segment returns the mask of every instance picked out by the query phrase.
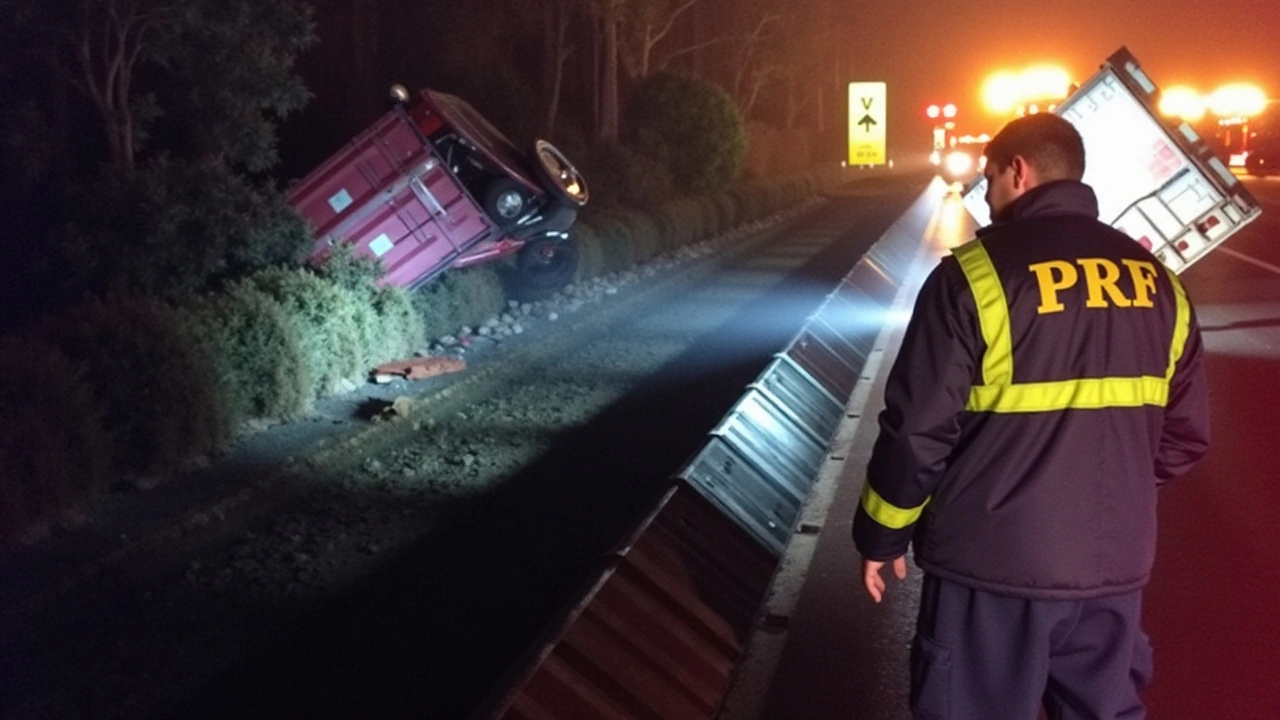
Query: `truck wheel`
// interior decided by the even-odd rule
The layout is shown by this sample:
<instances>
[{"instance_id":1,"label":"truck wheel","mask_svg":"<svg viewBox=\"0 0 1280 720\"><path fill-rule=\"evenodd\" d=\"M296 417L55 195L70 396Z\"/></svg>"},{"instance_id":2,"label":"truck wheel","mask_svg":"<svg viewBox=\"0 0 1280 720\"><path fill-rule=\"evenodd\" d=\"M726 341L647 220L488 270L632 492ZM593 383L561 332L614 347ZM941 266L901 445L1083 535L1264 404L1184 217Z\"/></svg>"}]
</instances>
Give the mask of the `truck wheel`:
<instances>
[{"instance_id":1,"label":"truck wheel","mask_svg":"<svg viewBox=\"0 0 1280 720\"><path fill-rule=\"evenodd\" d=\"M549 194L560 204L573 208L579 208L586 204L589 194L585 179L561 152L550 143L544 140L536 140L533 149L533 166L540 182Z\"/></svg>"},{"instance_id":2,"label":"truck wheel","mask_svg":"<svg viewBox=\"0 0 1280 720\"><path fill-rule=\"evenodd\" d=\"M576 273L579 256L577 246L570 239L546 238L537 238L526 243L516 257L516 293L522 300L536 300L548 297L568 284Z\"/></svg>"},{"instance_id":3,"label":"truck wheel","mask_svg":"<svg viewBox=\"0 0 1280 720\"><path fill-rule=\"evenodd\" d=\"M486 193L485 202L485 210L494 221L501 225L506 225L518 219L525 214L530 205L530 198L528 192L517 182L507 178L503 178L496 181L490 185Z\"/></svg>"}]
</instances>

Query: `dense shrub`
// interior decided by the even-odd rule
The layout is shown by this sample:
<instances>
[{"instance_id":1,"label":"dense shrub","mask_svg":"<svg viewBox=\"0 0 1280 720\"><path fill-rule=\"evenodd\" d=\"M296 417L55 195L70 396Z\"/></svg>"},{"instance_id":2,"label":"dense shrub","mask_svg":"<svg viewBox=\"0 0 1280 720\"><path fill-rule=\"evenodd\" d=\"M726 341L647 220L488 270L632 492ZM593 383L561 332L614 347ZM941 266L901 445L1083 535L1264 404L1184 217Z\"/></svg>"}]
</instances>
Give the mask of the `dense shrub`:
<instances>
[{"instance_id":1,"label":"dense shrub","mask_svg":"<svg viewBox=\"0 0 1280 720\"><path fill-rule=\"evenodd\" d=\"M742 209L739 204L738 197L724 190L711 195L710 200L716 207L719 219L721 232L731 229L742 222Z\"/></svg>"},{"instance_id":2,"label":"dense shrub","mask_svg":"<svg viewBox=\"0 0 1280 720\"><path fill-rule=\"evenodd\" d=\"M188 320L197 338L197 346L205 357L233 421L237 425L253 419L277 419L293 417L307 407L313 385L303 349L299 326L279 302L246 280L229 286L224 292L204 296L188 305Z\"/></svg>"},{"instance_id":3,"label":"dense shrub","mask_svg":"<svg viewBox=\"0 0 1280 720\"><path fill-rule=\"evenodd\" d=\"M364 256L356 256L352 245L338 245L324 263L317 268L318 274L334 283L342 294L345 314L354 329L358 353L355 362L361 376L383 360L380 348L382 343L380 322L374 301L378 281L385 272L379 260Z\"/></svg>"},{"instance_id":4,"label":"dense shrub","mask_svg":"<svg viewBox=\"0 0 1280 720\"><path fill-rule=\"evenodd\" d=\"M695 206L687 200L682 200L665 203L655 208L652 212L660 241L664 249L669 250L694 242L701 238L697 217L694 211Z\"/></svg>"},{"instance_id":5,"label":"dense shrub","mask_svg":"<svg viewBox=\"0 0 1280 720\"><path fill-rule=\"evenodd\" d=\"M723 188L738 177L745 156L747 140L744 122L733 100L721 88L702 80L674 73L660 72L648 76L635 87L628 100L626 114L626 129L631 142L640 152L663 161L670 167L677 186L683 190L700 192Z\"/></svg>"},{"instance_id":6,"label":"dense shrub","mask_svg":"<svg viewBox=\"0 0 1280 720\"><path fill-rule=\"evenodd\" d=\"M300 348L305 358L311 382L310 397L317 398L326 396L336 391L341 380L356 376L361 369L362 352L359 346L359 332L352 309L347 306L353 296L331 280L327 280L306 269L272 269L255 274L250 280L253 286L272 297L290 314L299 330Z\"/></svg>"},{"instance_id":7,"label":"dense shrub","mask_svg":"<svg viewBox=\"0 0 1280 720\"><path fill-rule=\"evenodd\" d=\"M674 192L674 182L670 168L666 164L621 145L604 144L592 147L581 160L574 159L587 181L591 194L591 203L593 207L611 208L621 206L643 208L651 207L670 198Z\"/></svg>"},{"instance_id":8,"label":"dense shrub","mask_svg":"<svg viewBox=\"0 0 1280 720\"><path fill-rule=\"evenodd\" d=\"M627 209L619 209L616 214L620 222L626 225L628 231L631 250L630 255L632 263L642 263L652 258L662 251L659 227L651 213Z\"/></svg>"},{"instance_id":9,"label":"dense shrub","mask_svg":"<svg viewBox=\"0 0 1280 720\"><path fill-rule=\"evenodd\" d=\"M505 300L503 285L495 269L488 264L456 271L451 271L423 288L414 297L414 303L421 319L421 323L425 337L435 339L455 333L462 325L475 326L502 310Z\"/></svg>"},{"instance_id":10,"label":"dense shrub","mask_svg":"<svg viewBox=\"0 0 1280 720\"><path fill-rule=\"evenodd\" d=\"M577 220L570 232L579 254L578 263L573 282L580 282L603 273L604 261L604 251L600 243L600 239L594 228L588 220Z\"/></svg>"},{"instance_id":11,"label":"dense shrub","mask_svg":"<svg viewBox=\"0 0 1280 720\"><path fill-rule=\"evenodd\" d=\"M356 255L354 246L348 243L335 245L322 263L313 268L318 275L342 287L353 290L366 290L374 285L385 273L380 261L365 255Z\"/></svg>"},{"instance_id":12,"label":"dense shrub","mask_svg":"<svg viewBox=\"0 0 1280 720\"><path fill-rule=\"evenodd\" d=\"M110 445L102 423L101 411L83 371L55 347L28 337L0 336L0 548L10 544L35 522L56 517L59 513L89 499L107 488L112 479Z\"/></svg>"},{"instance_id":13,"label":"dense shrub","mask_svg":"<svg viewBox=\"0 0 1280 720\"><path fill-rule=\"evenodd\" d=\"M610 210L592 209L581 222L587 222L592 230L600 260L600 275L627 269L636 261L633 245L632 229L625 219L625 215L618 209Z\"/></svg>"},{"instance_id":14,"label":"dense shrub","mask_svg":"<svg viewBox=\"0 0 1280 720\"><path fill-rule=\"evenodd\" d=\"M373 295L373 306L380 320L382 328L378 362L384 362L404 357L410 354L422 344L425 338L424 325L412 301L411 294L400 288L379 288Z\"/></svg>"},{"instance_id":15,"label":"dense shrub","mask_svg":"<svg viewBox=\"0 0 1280 720\"><path fill-rule=\"evenodd\" d=\"M153 475L172 471L191 458L216 448L225 440L229 427L216 385L211 380L205 359L198 351L180 314L168 305L148 299L118 297L107 301L89 301L47 322L44 336L81 368L103 412L103 423L119 468L126 473Z\"/></svg>"},{"instance_id":16,"label":"dense shrub","mask_svg":"<svg viewBox=\"0 0 1280 720\"><path fill-rule=\"evenodd\" d=\"M158 162L125 178L101 177L74 190L71 205L75 212L63 230L55 234L57 276L68 296L107 291L171 298L207 290L227 280L240 278L265 267L283 263L296 264L313 242L303 220L287 206L281 194L265 184L256 183L216 163Z\"/></svg>"}]
</instances>

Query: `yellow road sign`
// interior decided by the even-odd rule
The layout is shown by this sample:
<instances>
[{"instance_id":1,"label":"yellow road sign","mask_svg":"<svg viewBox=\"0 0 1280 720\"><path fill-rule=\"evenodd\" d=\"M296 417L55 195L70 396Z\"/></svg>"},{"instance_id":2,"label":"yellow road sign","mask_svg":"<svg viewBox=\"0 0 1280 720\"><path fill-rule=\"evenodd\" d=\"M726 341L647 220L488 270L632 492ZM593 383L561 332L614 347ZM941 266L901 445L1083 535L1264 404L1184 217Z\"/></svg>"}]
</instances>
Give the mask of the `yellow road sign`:
<instances>
[{"instance_id":1,"label":"yellow road sign","mask_svg":"<svg viewBox=\"0 0 1280 720\"><path fill-rule=\"evenodd\" d=\"M848 95L849 111L848 134L848 161L850 165L882 165L886 163L887 88L885 82L855 82L849 84Z\"/></svg>"}]
</instances>

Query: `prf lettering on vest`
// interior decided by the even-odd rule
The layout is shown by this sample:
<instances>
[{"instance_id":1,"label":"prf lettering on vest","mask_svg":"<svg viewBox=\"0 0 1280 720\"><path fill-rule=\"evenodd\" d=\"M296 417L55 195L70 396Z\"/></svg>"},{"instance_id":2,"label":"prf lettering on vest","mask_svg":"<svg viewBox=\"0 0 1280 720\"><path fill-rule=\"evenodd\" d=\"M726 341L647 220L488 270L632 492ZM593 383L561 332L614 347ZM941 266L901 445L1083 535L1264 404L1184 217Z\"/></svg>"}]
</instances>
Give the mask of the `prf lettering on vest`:
<instances>
[{"instance_id":1,"label":"prf lettering on vest","mask_svg":"<svg viewBox=\"0 0 1280 720\"><path fill-rule=\"evenodd\" d=\"M1036 275L1041 301L1037 309L1039 315L1065 311L1065 306L1058 298L1059 293L1078 284L1081 273L1076 267L1083 271L1087 292L1086 308L1124 307L1153 308L1152 296L1156 293L1156 268L1153 262L1128 259L1121 259L1132 281L1133 297L1127 296L1119 284L1123 271L1115 262L1102 258L1077 258L1074 263L1063 260L1055 260L1028 265L1028 269Z\"/></svg>"}]
</instances>

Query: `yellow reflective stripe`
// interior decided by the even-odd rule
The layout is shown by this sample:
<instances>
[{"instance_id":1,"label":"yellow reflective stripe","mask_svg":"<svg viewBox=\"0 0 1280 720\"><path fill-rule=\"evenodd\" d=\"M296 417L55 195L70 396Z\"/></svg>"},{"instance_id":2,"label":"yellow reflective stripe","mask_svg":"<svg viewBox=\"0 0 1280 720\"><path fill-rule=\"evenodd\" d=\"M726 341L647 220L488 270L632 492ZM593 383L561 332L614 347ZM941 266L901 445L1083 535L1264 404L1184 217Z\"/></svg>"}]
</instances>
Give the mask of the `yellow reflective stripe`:
<instances>
[{"instance_id":1,"label":"yellow reflective stripe","mask_svg":"<svg viewBox=\"0 0 1280 720\"><path fill-rule=\"evenodd\" d=\"M1174 289L1176 304L1176 318L1173 338L1170 350L1170 358L1165 378L1166 382L1171 381L1175 371L1175 366L1185 351L1185 347L1190 331L1190 305L1184 288L1172 270L1166 268L1166 272Z\"/></svg>"},{"instance_id":2,"label":"yellow reflective stripe","mask_svg":"<svg viewBox=\"0 0 1280 720\"><path fill-rule=\"evenodd\" d=\"M1008 307L1003 288L990 257L980 242L975 239L953 250L956 257L968 281L977 306L979 324L986 347L982 367L982 379L984 385L1001 385L1011 383L1013 376L1012 345Z\"/></svg>"},{"instance_id":3,"label":"yellow reflective stripe","mask_svg":"<svg viewBox=\"0 0 1280 720\"><path fill-rule=\"evenodd\" d=\"M982 363L982 385L971 387L966 406L967 411L1006 413L1046 412L1073 409L1100 409L1114 407L1167 406L1169 386L1176 364L1183 354L1190 331L1190 306L1184 288L1173 273L1166 269L1175 293L1176 316L1166 375L1162 378L1148 376L1136 377L1092 378L1034 383L1013 383L1011 324L1003 288L989 255L979 241L975 240L953 250L969 284L977 305L979 325L986 347Z\"/></svg>"},{"instance_id":4,"label":"yellow reflective stripe","mask_svg":"<svg viewBox=\"0 0 1280 720\"><path fill-rule=\"evenodd\" d=\"M972 386L965 410L977 412L1015 413L1040 412L1074 409L1099 409L1117 407L1166 406L1168 398L1169 385L1166 378L1144 376L1138 377L1094 378L1034 383L1021 383L998 386Z\"/></svg>"},{"instance_id":5,"label":"yellow reflective stripe","mask_svg":"<svg viewBox=\"0 0 1280 720\"><path fill-rule=\"evenodd\" d=\"M915 508L905 509L897 507L886 501L866 482L864 486L861 501L862 506L871 518L881 525L895 530L904 528L916 522L929 501Z\"/></svg>"}]
</instances>

